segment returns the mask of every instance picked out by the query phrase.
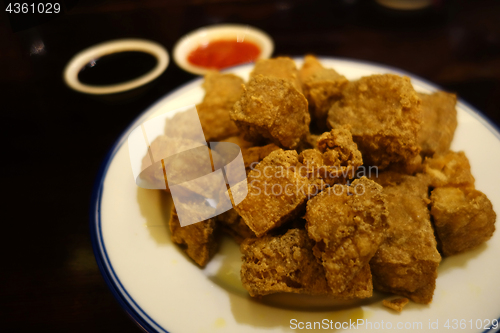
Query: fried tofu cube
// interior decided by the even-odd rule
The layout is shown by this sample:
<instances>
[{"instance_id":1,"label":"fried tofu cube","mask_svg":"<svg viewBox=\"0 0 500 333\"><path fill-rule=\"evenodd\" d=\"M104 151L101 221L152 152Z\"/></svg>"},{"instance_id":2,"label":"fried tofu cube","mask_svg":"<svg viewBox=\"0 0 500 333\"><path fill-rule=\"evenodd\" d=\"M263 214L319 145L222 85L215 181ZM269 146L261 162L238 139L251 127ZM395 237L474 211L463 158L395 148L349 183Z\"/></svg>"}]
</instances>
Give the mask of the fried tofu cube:
<instances>
[{"instance_id":1,"label":"fried tofu cube","mask_svg":"<svg viewBox=\"0 0 500 333\"><path fill-rule=\"evenodd\" d=\"M342 92L342 99L334 103L328 112L328 125L334 129L345 125L350 126L354 141L356 142L366 164L376 166L381 170L386 168L393 163L407 164L413 161L420 151L418 140L418 134L420 130L421 118L420 99L412 86L409 78L390 74L366 76L357 81L350 82Z\"/></svg>"},{"instance_id":2,"label":"fried tofu cube","mask_svg":"<svg viewBox=\"0 0 500 333\"><path fill-rule=\"evenodd\" d=\"M431 194L431 215L433 216L434 224L443 255L448 256L464 252L476 247L490 239L495 230L496 215L490 201L485 194L472 188L456 187L441 187L433 190Z\"/></svg>"},{"instance_id":3,"label":"fried tofu cube","mask_svg":"<svg viewBox=\"0 0 500 333\"><path fill-rule=\"evenodd\" d=\"M330 186L337 183L345 183L346 180L354 178L356 170L363 164L361 152L357 149L357 145L353 141L350 131L345 128L340 128L323 133L318 139L316 145L318 149L310 149L302 151L299 156L299 160L306 168L308 178L322 182Z\"/></svg>"},{"instance_id":4,"label":"fried tofu cube","mask_svg":"<svg viewBox=\"0 0 500 333\"><path fill-rule=\"evenodd\" d=\"M323 161L326 166L338 168L340 174L345 178L353 178L354 174L358 167L362 165L363 163L362 155L353 139L351 132L345 128L338 128L322 134L318 139L317 144L319 151L323 153Z\"/></svg>"},{"instance_id":5,"label":"fried tofu cube","mask_svg":"<svg viewBox=\"0 0 500 333\"><path fill-rule=\"evenodd\" d=\"M333 295L327 283L323 266L316 259L312 250L314 243L307 235L307 231L300 229L290 229L284 235L278 236L267 235L260 238L248 238L241 244L241 251L243 255L243 261L241 269L241 278L243 285L252 297L260 296L280 292L284 292L317 295L328 295L340 299L366 298L372 296L373 288L368 264L341 295Z\"/></svg>"},{"instance_id":6,"label":"fried tofu cube","mask_svg":"<svg viewBox=\"0 0 500 333\"><path fill-rule=\"evenodd\" d=\"M382 187L369 179L364 177L354 181L351 186L337 185L326 189L308 202L305 218L307 222L306 227L309 235L316 243L313 249L314 254L324 267L328 283L334 294L339 294L346 290L350 283L362 270L369 262L385 238L387 211L385 200L385 196L382 192Z\"/></svg>"},{"instance_id":7,"label":"fried tofu cube","mask_svg":"<svg viewBox=\"0 0 500 333\"><path fill-rule=\"evenodd\" d=\"M247 177L248 185L248 193L244 200L239 204L235 208L244 221L255 234L260 237L270 230L278 227L286 222L295 218L304 210L307 198L309 187L309 183L307 178L303 177L297 172L298 160L298 155L296 151L285 151L281 149L272 152L259 163L255 168L251 170Z\"/></svg>"},{"instance_id":8,"label":"fried tofu cube","mask_svg":"<svg viewBox=\"0 0 500 333\"><path fill-rule=\"evenodd\" d=\"M388 170L372 176L371 180L373 180L385 188L388 187L401 185L401 190L406 190L410 194L420 197L426 204L430 203L428 189L430 185L430 181L429 177L425 174L419 173L413 176L390 170Z\"/></svg>"},{"instance_id":9,"label":"fried tofu cube","mask_svg":"<svg viewBox=\"0 0 500 333\"><path fill-rule=\"evenodd\" d=\"M190 112L181 112L177 113L166 121L165 128L165 134L170 138L181 138L184 140L190 139L196 141L200 140L199 136L200 132L196 130L199 121L203 130L206 141L219 141L225 138L239 134L237 126L230 118L229 114L233 107L235 102L241 97L243 90L243 80L235 75L229 74L222 74L214 71L207 74L204 81L203 86L205 90L205 95L203 100L200 104L196 105L198 119Z\"/></svg>"},{"instance_id":10,"label":"fried tofu cube","mask_svg":"<svg viewBox=\"0 0 500 333\"><path fill-rule=\"evenodd\" d=\"M471 172L469 160L468 159L463 151L457 152L450 151L442 155L437 155L432 158L427 158L424 163L424 171L429 177L431 186L435 187L452 186L474 186L475 180Z\"/></svg>"},{"instance_id":11,"label":"fried tofu cube","mask_svg":"<svg viewBox=\"0 0 500 333\"><path fill-rule=\"evenodd\" d=\"M389 215L387 219L388 226L386 239L382 244L370 262L373 277L374 289L404 296L418 303L428 304L432 301L437 275L437 271L441 258L437 248L428 208L428 181L425 176L393 175L382 177Z\"/></svg>"},{"instance_id":12,"label":"fried tofu cube","mask_svg":"<svg viewBox=\"0 0 500 333\"><path fill-rule=\"evenodd\" d=\"M290 229L285 235L273 237L269 235L259 238L248 238L241 245L241 251L243 255L243 261L241 269L241 278L243 285L252 297L280 292L303 293L317 295L328 294L329 290L327 285L323 268L316 260L312 252L313 243L308 237L304 230Z\"/></svg>"},{"instance_id":13,"label":"fried tofu cube","mask_svg":"<svg viewBox=\"0 0 500 333\"><path fill-rule=\"evenodd\" d=\"M419 136L419 141L421 148L421 154L425 156L432 156L436 153L441 154L445 153L449 150L457 125L456 95L441 91L430 94L426 94L420 93L419 96L422 102L421 106L422 112L422 124Z\"/></svg>"},{"instance_id":14,"label":"fried tofu cube","mask_svg":"<svg viewBox=\"0 0 500 333\"><path fill-rule=\"evenodd\" d=\"M246 238L255 237L255 233L245 224L235 209L231 209L215 217L217 223L225 233L229 234L240 245Z\"/></svg>"},{"instance_id":15,"label":"fried tofu cube","mask_svg":"<svg viewBox=\"0 0 500 333\"><path fill-rule=\"evenodd\" d=\"M216 227L215 220L213 218L186 226L181 227L175 207L172 207L169 225L171 233L171 237L172 241L180 246L193 261L195 261L199 266L204 267L216 252L218 245L214 237L214 231Z\"/></svg>"},{"instance_id":16,"label":"fried tofu cube","mask_svg":"<svg viewBox=\"0 0 500 333\"><path fill-rule=\"evenodd\" d=\"M196 105L196 107L202 128L207 142L214 141L219 141L238 134L239 131L235 123L230 118L229 114L233 107L234 103L217 104L209 102L203 102Z\"/></svg>"},{"instance_id":17,"label":"fried tofu cube","mask_svg":"<svg viewBox=\"0 0 500 333\"><path fill-rule=\"evenodd\" d=\"M304 62L299 74L304 94L309 103L309 108L312 120L319 129L325 129L327 125L326 121L330 107L342 97L342 91L349 81L333 69L329 68L324 68L317 58L311 55L307 55L304 59Z\"/></svg>"},{"instance_id":18,"label":"fried tofu cube","mask_svg":"<svg viewBox=\"0 0 500 333\"><path fill-rule=\"evenodd\" d=\"M231 119L236 122L237 126L245 134L245 138L250 141L258 141L264 138L272 141L279 146L292 149L298 146L302 138L305 138L309 132L310 115L309 115L307 101L303 95L287 80L266 76L258 75L251 78L246 87L240 100L236 102L233 109L230 114Z\"/></svg>"},{"instance_id":19,"label":"fried tofu cube","mask_svg":"<svg viewBox=\"0 0 500 333\"><path fill-rule=\"evenodd\" d=\"M243 86L244 82L242 78L232 74L225 74L214 71L210 71L205 75L203 84L202 85L205 91L203 102L206 103L218 105L224 105L228 104L232 106L240 98L243 91Z\"/></svg>"},{"instance_id":20,"label":"fried tofu cube","mask_svg":"<svg viewBox=\"0 0 500 333\"><path fill-rule=\"evenodd\" d=\"M233 107L235 102L239 100L243 92L243 79L233 74L224 74L214 71L210 71L204 78L202 86L205 90L205 95L202 103L196 105L196 107L205 136L206 141L219 141L226 138L237 135L239 132L235 123L230 119L229 114Z\"/></svg>"},{"instance_id":21,"label":"fried tofu cube","mask_svg":"<svg viewBox=\"0 0 500 333\"><path fill-rule=\"evenodd\" d=\"M303 166L300 170L301 175L308 178L313 182L317 179L327 178L328 174L323 160L323 153L316 149L306 149L300 153L299 157L299 161Z\"/></svg>"},{"instance_id":22,"label":"fried tofu cube","mask_svg":"<svg viewBox=\"0 0 500 333\"><path fill-rule=\"evenodd\" d=\"M296 67L295 63L292 58L286 57L276 57L278 58L264 59L259 59L255 64L254 68L250 74L250 78L260 75L283 79L288 81L296 88L298 92L302 92L302 88L301 83L299 77L299 73Z\"/></svg>"}]
</instances>

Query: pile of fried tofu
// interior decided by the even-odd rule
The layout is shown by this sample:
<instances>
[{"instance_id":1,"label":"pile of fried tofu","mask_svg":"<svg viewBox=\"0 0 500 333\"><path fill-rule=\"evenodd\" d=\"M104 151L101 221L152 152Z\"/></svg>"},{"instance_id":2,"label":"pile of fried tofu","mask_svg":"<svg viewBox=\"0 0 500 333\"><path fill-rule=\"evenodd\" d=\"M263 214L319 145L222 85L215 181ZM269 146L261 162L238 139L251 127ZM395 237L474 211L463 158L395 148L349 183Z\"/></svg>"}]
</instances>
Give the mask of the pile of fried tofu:
<instances>
[{"instance_id":1,"label":"pile of fried tofu","mask_svg":"<svg viewBox=\"0 0 500 333\"><path fill-rule=\"evenodd\" d=\"M486 195L476 189L468 160L463 152L449 151L457 124L456 95L440 91L430 94L416 93L409 78L391 74L377 74L350 81L333 69L324 67L314 56L306 56L299 71L292 59L284 57L257 61L247 83L234 74L208 73L203 84L206 94L197 109L206 140L232 142L241 148L247 174L248 194L242 202L222 215L194 224L181 227L174 207L170 219L171 237L199 266L204 267L216 251L219 231L229 234L239 243L242 254L241 280L244 287L253 298L280 292L330 296L339 300L371 298L374 290L392 293L425 305L432 301L441 258L472 250L492 237L496 215ZM157 170L144 177L163 181L164 174ZM159 144L152 142L151 149Z\"/></svg>"}]
</instances>

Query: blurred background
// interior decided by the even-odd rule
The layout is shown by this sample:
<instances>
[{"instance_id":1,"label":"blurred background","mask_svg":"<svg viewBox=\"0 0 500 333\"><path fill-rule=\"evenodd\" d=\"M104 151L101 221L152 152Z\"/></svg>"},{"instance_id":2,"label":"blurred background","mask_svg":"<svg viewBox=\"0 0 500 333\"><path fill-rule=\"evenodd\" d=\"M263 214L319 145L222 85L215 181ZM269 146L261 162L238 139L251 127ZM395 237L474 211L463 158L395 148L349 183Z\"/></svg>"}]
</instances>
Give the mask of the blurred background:
<instances>
[{"instance_id":1,"label":"blurred background","mask_svg":"<svg viewBox=\"0 0 500 333\"><path fill-rule=\"evenodd\" d=\"M64 1L64 14L45 18L30 27L30 21L10 21L2 7L0 18L0 109L3 159L0 165L3 183L2 272L0 276L0 332L15 332L42 329L53 332L140 332L115 301L99 272L93 255L88 228L90 197L98 169L107 152L123 130L152 103L170 91L196 77L180 69L173 61L152 87L137 98L120 103L111 103L72 91L62 82L62 71L72 56L83 49L106 40L129 37L149 39L160 43L171 53L173 45L186 33L203 26L224 23L248 24L264 30L275 40L275 55L301 56L307 53L368 61L396 67L415 74L454 93L486 115L496 126L500 126L500 0L473 0L425 1L427 7L411 10L394 9L394 1L354 0L307 1L207 0L76 1Z\"/></svg>"}]
</instances>

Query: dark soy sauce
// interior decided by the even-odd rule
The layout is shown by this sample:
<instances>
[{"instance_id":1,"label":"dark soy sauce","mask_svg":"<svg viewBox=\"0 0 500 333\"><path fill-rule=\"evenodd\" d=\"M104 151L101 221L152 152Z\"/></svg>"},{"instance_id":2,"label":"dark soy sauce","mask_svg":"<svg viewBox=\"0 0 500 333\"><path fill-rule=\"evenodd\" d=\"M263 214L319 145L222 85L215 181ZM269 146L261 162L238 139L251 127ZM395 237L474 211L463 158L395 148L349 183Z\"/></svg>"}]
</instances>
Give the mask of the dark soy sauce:
<instances>
[{"instance_id":1,"label":"dark soy sauce","mask_svg":"<svg viewBox=\"0 0 500 333\"><path fill-rule=\"evenodd\" d=\"M78 74L78 80L84 84L96 86L103 86L121 83L135 79L147 73L155 67L157 63L157 58L148 53L136 51L127 51L105 55L90 62L83 67Z\"/></svg>"}]
</instances>

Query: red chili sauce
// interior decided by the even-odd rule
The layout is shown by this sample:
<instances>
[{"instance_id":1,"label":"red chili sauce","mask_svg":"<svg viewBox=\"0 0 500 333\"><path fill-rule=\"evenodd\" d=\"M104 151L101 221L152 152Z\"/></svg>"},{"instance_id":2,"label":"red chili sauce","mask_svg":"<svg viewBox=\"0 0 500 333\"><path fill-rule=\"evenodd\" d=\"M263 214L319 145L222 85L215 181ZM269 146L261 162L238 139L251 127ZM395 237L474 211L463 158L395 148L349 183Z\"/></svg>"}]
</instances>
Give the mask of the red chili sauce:
<instances>
[{"instance_id":1,"label":"red chili sauce","mask_svg":"<svg viewBox=\"0 0 500 333\"><path fill-rule=\"evenodd\" d=\"M200 45L188 54L188 61L195 66L217 69L221 69L240 64L251 62L256 60L260 53L260 49L256 44L245 41L239 42L235 40L215 40L217 41L212 41L205 45Z\"/></svg>"}]
</instances>

